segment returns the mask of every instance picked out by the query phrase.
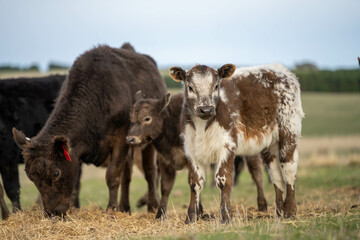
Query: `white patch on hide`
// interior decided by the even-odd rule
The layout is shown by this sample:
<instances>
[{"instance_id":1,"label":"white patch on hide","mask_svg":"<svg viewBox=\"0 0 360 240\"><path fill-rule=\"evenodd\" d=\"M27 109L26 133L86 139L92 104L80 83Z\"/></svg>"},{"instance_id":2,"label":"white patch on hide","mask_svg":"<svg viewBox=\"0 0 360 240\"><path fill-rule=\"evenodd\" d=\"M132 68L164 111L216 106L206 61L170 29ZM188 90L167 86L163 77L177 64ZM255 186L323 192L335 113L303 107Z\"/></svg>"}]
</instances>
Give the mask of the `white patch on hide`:
<instances>
[{"instance_id":1,"label":"white patch on hide","mask_svg":"<svg viewBox=\"0 0 360 240\"><path fill-rule=\"evenodd\" d=\"M281 163L281 168L285 183L291 185L291 186L294 191L294 187L296 178L298 159L298 152L299 151L295 150L293 156L293 161L288 162L284 163Z\"/></svg>"},{"instance_id":2,"label":"white patch on hide","mask_svg":"<svg viewBox=\"0 0 360 240\"><path fill-rule=\"evenodd\" d=\"M279 133L277 125L276 125L272 131L271 130L264 127L263 129L267 130L263 135L263 133L260 135L245 139L244 133L240 131L239 132L237 139L237 144L236 155L253 155L257 154L266 148L278 141L279 137Z\"/></svg>"},{"instance_id":3,"label":"white patch on hide","mask_svg":"<svg viewBox=\"0 0 360 240\"><path fill-rule=\"evenodd\" d=\"M220 90L220 99L225 103L229 102L228 101L228 98L227 98L225 90L222 88Z\"/></svg>"},{"instance_id":4,"label":"white patch on hide","mask_svg":"<svg viewBox=\"0 0 360 240\"><path fill-rule=\"evenodd\" d=\"M194 108L197 109L198 107L209 106L215 107L215 103L214 99L218 97L219 93L219 91L214 91L214 87L213 84L216 80L210 71L202 74L198 73L194 73L191 79L191 83L189 85L193 87L195 93L192 93L188 90L189 94L191 93L191 97L197 99L197 100L194 105Z\"/></svg>"},{"instance_id":5,"label":"white patch on hide","mask_svg":"<svg viewBox=\"0 0 360 240\"><path fill-rule=\"evenodd\" d=\"M206 121L196 117L194 117L193 120L196 130L194 130L188 123L185 127L184 136L184 147L185 153L191 161L193 161L198 165L207 165L211 163L218 163L226 161L229 153L229 149L235 149L235 144L229 132L228 132L215 121L210 125L205 132Z\"/></svg>"},{"instance_id":6,"label":"white patch on hide","mask_svg":"<svg viewBox=\"0 0 360 240\"><path fill-rule=\"evenodd\" d=\"M280 167L279 160L277 159L273 159L273 160L269 165L269 176L271 180L271 182L275 185L282 191L283 195L283 200L285 200L286 194L285 182L284 181Z\"/></svg>"},{"instance_id":7,"label":"white patch on hide","mask_svg":"<svg viewBox=\"0 0 360 240\"><path fill-rule=\"evenodd\" d=\"M225 186L226 180L226 179L225 175L221 177L220 175L217 175L216 179L216 183L218 187L220 184L220 183L224 186Z\"/></svg>"}]
</instances>

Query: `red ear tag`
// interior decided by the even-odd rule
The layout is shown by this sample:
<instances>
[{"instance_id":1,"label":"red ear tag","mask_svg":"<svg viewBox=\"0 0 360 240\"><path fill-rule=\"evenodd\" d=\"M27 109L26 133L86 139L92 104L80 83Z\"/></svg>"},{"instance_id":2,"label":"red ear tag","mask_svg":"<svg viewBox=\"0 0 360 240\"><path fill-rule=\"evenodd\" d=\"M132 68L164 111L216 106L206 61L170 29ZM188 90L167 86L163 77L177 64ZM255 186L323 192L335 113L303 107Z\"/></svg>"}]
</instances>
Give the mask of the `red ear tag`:
<instances>
[{"instance_id":1,"label":"red ear tag","mask_svg":"<svg viewBox=\"0 0 360 240\"><path fill-rule=\"evenodd\" d=\"M62 145L64 153L64 155L67 161L72 161L69 154L66 150L64 145Z\"/></svg>"}]
</instances>

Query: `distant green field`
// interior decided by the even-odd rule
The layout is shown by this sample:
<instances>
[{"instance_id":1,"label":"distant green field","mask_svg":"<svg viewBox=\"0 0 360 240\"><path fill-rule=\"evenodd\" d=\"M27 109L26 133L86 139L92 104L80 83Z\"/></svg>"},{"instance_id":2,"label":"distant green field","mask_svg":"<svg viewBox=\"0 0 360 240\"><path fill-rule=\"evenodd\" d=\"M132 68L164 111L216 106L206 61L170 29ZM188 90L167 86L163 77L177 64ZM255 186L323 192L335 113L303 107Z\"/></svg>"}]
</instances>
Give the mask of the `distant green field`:
<instances>
[{"instance_id":1,"label":"distant green field","mask_svg":"<svg viewBox=\"0 0 360 240\"><path fill-rule=\"evenodd\" d=\"M313 93L302 93L302 99L303 109L305 113L305 117L303 120L302 136L325 136L348 135L360 135L360 94Z\"/></svg>"}]
</instances>

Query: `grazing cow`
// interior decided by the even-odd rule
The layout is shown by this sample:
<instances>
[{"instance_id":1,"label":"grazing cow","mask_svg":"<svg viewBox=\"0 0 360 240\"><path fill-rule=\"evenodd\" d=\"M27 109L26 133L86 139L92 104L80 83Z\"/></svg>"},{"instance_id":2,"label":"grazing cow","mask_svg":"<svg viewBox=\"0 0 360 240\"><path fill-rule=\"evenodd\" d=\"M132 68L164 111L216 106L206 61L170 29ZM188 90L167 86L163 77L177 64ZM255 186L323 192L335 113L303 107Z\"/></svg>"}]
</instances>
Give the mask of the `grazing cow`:
<instances>
[{"instance_id":1,"label":"grazing cow","mask_svg":"<svg viewBox=\"0 0 360 240\"><path fill-rule=\"evenodd\" d=\"M177 170L181 170L189 165L183 149L183 140L180 136L184 127L184 123L181 118L181 111L184 98L184 94L176 94L170 99L170 94L165 95L162 99L143 98L141 93L137 93L137 100L133 106L130 117L131 121L131 126L127 138L127 143L137 146L145 146L152 143L157 151L160 155L158 163L160 169L161 183L161 193L162 195L156 218L161 218L166 217L166 213L169 195L173 187ZM258 189L258 207L260 211L265 211L267 207L262 185L262 180L261 159L256 156L247 158L249 169ZM199 206L200 216L203 212L203 208L199 199Z\"/></svg>"},{"instance_id":2,"label":"grazing cow","mask_svg":"<svg viewBox=\"0 0 360 240\"><path fill-rule=\"evenodd\" d=\"M268 171L274 185L276 197L277 212L278 216L283 212L285 217L294 217L296 213L295 192L295 184L298 156L297 146L301 133L301 121L304 115L301 104L300 95L300 87L296 76L281 65L272 65L241 69L235 72L235 65L227 64L216 70L204 65L197 65L186 72L179 67L170 67L170 76L176 81L184 81L185 96L182 111L185 124L184 133L184 146L185 152L192 166L190 170L190 179L191 197L186 222L194 222L198 213L199 197L205 181L205 166L210 163L216 163L216 182L221 191L221 209L222 222L227 223L232 219L232 212L230 202L230 196L232 181L231 175L234 164L234 155L253 155L262 153Z\"/></svg>"},{"instance_id":3,"label":"grazing cow","mask_svg":"<svg viewBox=\"0 0 360 240\"><path fill-rule=\"evenodd\" d=\"M32 78L22 78L6 79L0 80L0 105L1 109L0 114L0 173L2 178L5 191L12 204L13 212L21 209L20 200L20 189L18 168L18 164L24 162L20 150L14 141L11 130L14 126L23 130L28 136L35 136L44 124L50 113L53 108L54 100L56 98L62 83L65 79L67 75L51 75L51 76Z\"/></svg>"},{"instance_id":4,"label":"grazing cow","mask_svg":"<svg viewBox=\"0 0 360 240\"><path fill-rule=\"evenodd\" d=\"M130 44L126 43L119 49L106 46L100 46L86 52L78 57L71 68L68 76L63 85L55 106L45 125L36 137L28 140L21 131L13 129L14 139L23 150L26 174L35 184L41 194L45 211L52 215L64 215L69 208L71 193L74 187L78 173L80 160L86 163L91 163L99 166L108 159L109 163L106 174L106 180L109 190L109 198L108 209L119 209L123 211L130 211L128 195L121 194L120 206L117 200L119 184L122 180L122 191L128 191L131 171L127 160L128 146L125 139L130 123L129 114L134 101L135 93L140 90L150 97L158 98L166 93L166 86L157 68L155 61L149 56L137 53ZM154 148L150 145L142 151L144 164L145 176L148 182L149 199L148 210L156 209L158 205L155 186L155 172ZM124 167L127 171L123 172Z\"/></svg>"}]
</instances>

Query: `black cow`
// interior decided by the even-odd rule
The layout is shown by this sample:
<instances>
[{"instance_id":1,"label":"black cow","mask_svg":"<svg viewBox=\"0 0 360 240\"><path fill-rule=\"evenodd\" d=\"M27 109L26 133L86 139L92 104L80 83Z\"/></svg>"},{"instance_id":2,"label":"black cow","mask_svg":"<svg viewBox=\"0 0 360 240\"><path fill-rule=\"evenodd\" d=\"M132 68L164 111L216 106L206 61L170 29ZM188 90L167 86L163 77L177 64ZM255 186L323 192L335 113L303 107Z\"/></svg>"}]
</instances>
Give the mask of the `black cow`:
<instances>
[{"instance_id":1,"label":"black cow","mask_svg":"<svg viewBox=\"0 0 360 240\"><path fill-rule=\"evenodd\" d=\"M5 191L12 203L13 208L13 212L21 209L20 200L20 189L18 167L18 163L23 163L23 159L21 155L21 151L13 140L12 126L23 130L27 136L35 136L45 123L53 107L54 100L58 93L62 83L65 79L67 75L51 75L51 76L32 78L22 78L6 79L0 80L0 146L0 171L2 178Z\"/></svg>"}]
</instances>

